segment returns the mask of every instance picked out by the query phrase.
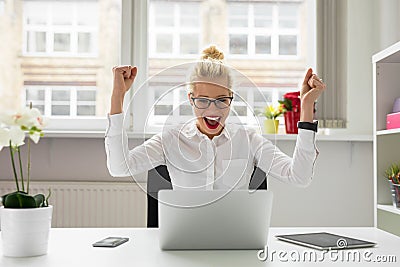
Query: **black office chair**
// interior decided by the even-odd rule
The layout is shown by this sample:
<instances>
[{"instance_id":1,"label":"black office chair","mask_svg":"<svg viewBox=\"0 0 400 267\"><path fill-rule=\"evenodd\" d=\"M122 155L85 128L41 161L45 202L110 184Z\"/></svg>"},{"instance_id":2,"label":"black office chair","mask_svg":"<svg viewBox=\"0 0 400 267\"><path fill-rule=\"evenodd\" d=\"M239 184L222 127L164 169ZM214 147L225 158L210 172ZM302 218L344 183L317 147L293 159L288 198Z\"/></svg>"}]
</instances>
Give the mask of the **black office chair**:
<instances>
[{"instance_id":1,"label":"black office chair","mask_svg":"<svg viewBox=\"0 0 400 267\"><path fill-rule=\"evenodd\" d=\"M147 201L148 205L147 218L147 227L150 228L158 227L158 191L164 189L172 189L171 180L166 165L161 165L153 169L148 172L147 187ZM251 178L249 185L249 189L254 190L267 190L266 173L259 168L255 166Z\"/></svg>"}]
</instances>

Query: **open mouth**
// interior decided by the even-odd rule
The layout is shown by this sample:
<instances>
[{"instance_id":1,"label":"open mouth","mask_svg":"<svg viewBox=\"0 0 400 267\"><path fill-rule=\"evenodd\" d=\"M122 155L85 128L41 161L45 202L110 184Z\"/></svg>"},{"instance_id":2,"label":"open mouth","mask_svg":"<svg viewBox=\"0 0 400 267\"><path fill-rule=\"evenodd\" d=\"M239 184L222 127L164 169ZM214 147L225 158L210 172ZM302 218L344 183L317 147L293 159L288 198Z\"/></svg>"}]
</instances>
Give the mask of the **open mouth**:
<instances>
[{"instance_id":1,"label":"open mouth","mask_svg":"<svg viewBox=\"0 0 400 267\"><path fill-rule=\"evenodd\" d=\"M206 126L210 129L216 129L219 125L221 123L219 123L221 119L221 117L213 116L207 116L202 118L204 119Z\"/></svg>"}]
</instances>

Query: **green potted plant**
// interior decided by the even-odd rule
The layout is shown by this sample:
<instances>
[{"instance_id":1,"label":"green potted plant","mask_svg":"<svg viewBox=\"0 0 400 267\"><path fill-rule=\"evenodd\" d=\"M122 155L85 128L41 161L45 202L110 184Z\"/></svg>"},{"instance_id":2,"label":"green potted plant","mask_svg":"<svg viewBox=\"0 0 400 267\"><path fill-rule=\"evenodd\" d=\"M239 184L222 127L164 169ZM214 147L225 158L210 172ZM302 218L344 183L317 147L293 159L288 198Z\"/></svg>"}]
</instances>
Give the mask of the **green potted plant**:
<instances>
[{"instance_id":1,"label":"green potted plant","mask_svg":"<svg viewBox=\"0 0 400 267\"><path fill-rule=\"evenodd\" d=\"M266 120L264 121L264 125L265 133L270 134L275 134L278 132L279 120L277 120L277 117L281 115L283 113L283 109L282 105L275 106L271 105L267 105L269 106L266 106L263 113L261 113L265 116Z\"/></svg>"},{"instance_id":2,"label":"green potted plant","mask_svg":"<svg viewBox=\"0 0 400 267\"><path fill-rule=\"evenodd\" d=\"M385 172L385 176L388 180L390 185L392 196L393 206L396 208L400 209L400 164L395 164L393 163Z\"/></svg>"},{"instance_id":3,"label":"green potted plant","mask_svg":"<svg viewBox=\"0 0 400 267\"><path fill-rule=\"evenodd\" d=\"M25 108L18 112L3 114L0 115L0 151L5 147L9 147L9 153L16 187L16 191L7 194L1 197L1 201L3 205L0 209L1 228L3 247L3 255L13 257L21 257L34 256L46 254L49 231L51 226L52 210L52 206L48 204L48 199L50 195L50 189L47 198L42 194L30 195L30 155L31 139L34 143L38 143L43 134L41 129L45 126L45 122L39 110L31 107ZM29 136L27 143L27 158L26 173L21 157L21 148L25 143L26 135Z\"/></svg>"}]
</instances>

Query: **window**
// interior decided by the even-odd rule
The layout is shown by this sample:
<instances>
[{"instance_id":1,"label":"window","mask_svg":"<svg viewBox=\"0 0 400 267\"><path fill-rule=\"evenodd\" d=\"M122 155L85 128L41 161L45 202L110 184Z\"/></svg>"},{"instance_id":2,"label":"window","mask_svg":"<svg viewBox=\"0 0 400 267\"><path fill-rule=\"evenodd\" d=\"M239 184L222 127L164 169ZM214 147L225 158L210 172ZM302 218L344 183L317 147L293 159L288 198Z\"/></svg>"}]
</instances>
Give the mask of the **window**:
<instances>
[{"instance_id":1,"label":"window","mask_svg":"<svg viewBox=\"0 0 400 267\"><path fill-rule=\"evenodd\" d=\"M29 55L62 56L97 56L98 30L99 25L98 20L98 5L97 1L84 1L84 4L78 1L24 1L23 10L24 10L23 17L24 54Z\"/></svg>"},{"instance_id":2,"label":"window","mask_svg":"<svg viewBox=\"0 0 400 267\"><path fill-rule=\"evenodd\" d=\"M150 55L158 57L169 56L180 57L197 55L200 46L201 33L200 28L200 21L199 2L183 1L179 2L161 1L151 1L149 15L149 23Z\"/></svg>"},{"instance_id":3,"label":"window","mask_svg":"<svg viewBox=\"0 0 400 267\"><path fill-rule=\"evenodd\" d=\"M257 57L262 56L280 57L285 56L298 56L299 30L299 11L301 8L301 1L279 1L273 2L267 1L263 2L261 1L253 2L250 1L246 2L228 2L228 23L229 45L229 53L233 55L241 55Z\"/></svg>"},{"instance_id":4,"label":"window","mask_svg":"<svg viewBox=\"0 0 400 267\"><path fill-rule=\"evenodd\" d=\"M96 116L96 95L97 89L94 87L86 87L82 86L78 87L54 86L25 86L26 103L27 107L31 103L42 112L45 116L66 116L70 117L83 116Z\"/></svg>"},{"instance_id":5,"label":"window","mask_svg":"<svg viewBox=\"0 0 400 267\"><path fill-rule=\"evenodd\" d=\"M106 126L106 115L109 110L113 76L111 71L113 66L120 64L121 44L120 38L122 0L60 0L56 1L48 0L20 0L21 4L15 5L14 1L4 1L4 16L0 16L0 24L8 25L0 35L0 44L12 42L6 49L0 49L0 55L3 73L0 77L0 109L15 110L32 102L33 106L40 109L45 115L51 117L47 130L104 130Z\"/></svg>"},{"instance_id":6,"label":"window","mask_svg":"<svg viewBox=\"0 0 400 267\"><path fill-rule=\"evenodd\" d=\"M149 33L148 86L145 90L149 107L148 116L144 123L147 130L157 131L165 124L189 121L193 116L192 109L187 98L187 85L190 69L195 59L199 59L202 49L213 43L224 51L226 63L236 71L238 86L234 88L235 94L231 110L230 120L254 127L258 122L254 114L263 111L264 107L269 104L278 105L278 100L283 99L283 93L300 90L298 85L302 80L308 66L314 67L315 54L308 54L315 51L313 47L315 38L308 26L313 25L313 21L307 19L314 13L305 7L314 7L314 0L256 1L238 1L234 0L214 1L184 1L150 0L149 15ZM187 28L179 28L181 19L179 11L183 10L182 6L192 6L191 11L193 21L202 22L192 29L201 39L194 39L196 44L190 54L180 48L180 36L186 33ZM185 25L191 25L188 21Z\"/></svg>"}]
</instances>

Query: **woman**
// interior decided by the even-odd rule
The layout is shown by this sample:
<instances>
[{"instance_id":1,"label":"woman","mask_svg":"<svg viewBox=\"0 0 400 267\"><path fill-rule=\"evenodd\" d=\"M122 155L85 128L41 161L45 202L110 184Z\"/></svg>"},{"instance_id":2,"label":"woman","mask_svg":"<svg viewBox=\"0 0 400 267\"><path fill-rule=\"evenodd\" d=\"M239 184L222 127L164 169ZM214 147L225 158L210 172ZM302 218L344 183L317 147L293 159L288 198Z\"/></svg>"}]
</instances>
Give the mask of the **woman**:
<instances>
[{"instance_id":1,"label":"woman","mask_svg":"<svg viewBox=\"0 0 400 267\"><path fill-rule=\"evenodd\" d=\"M127 137L122 128L123 116L123 101L125 94L131 86L137 74L137 68L130 66L119 66L113 68L114 82L108 128L106 132L105 145L107 156L107 166L111 175L117 177L133 175L147 171L159 165L166 165L168 169L174 189L200 189L204 190L223 189L247 189L252 171L257 166L269 175L282 181L300 186L308 186L312 180L314 163L316 159L318 152L315 146L315 138L316 126L313 122L313 113L314 103L325 88L325 84L309 69L306 74L301 89L301 121L295 149L292 158L283 153L269 141L256 133L238 125L226 123L233 97L232 86L232 75L228 67L223 64L223 54L214 45L204 50L202 58L195 66L190 77L190 90L188 97L196 117L186 124L167 128L142 144L129 151L127 144Z\"/></svg>"}]
</instances>

